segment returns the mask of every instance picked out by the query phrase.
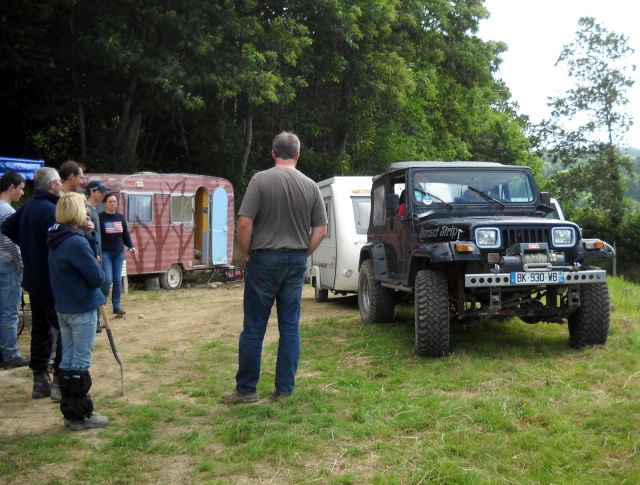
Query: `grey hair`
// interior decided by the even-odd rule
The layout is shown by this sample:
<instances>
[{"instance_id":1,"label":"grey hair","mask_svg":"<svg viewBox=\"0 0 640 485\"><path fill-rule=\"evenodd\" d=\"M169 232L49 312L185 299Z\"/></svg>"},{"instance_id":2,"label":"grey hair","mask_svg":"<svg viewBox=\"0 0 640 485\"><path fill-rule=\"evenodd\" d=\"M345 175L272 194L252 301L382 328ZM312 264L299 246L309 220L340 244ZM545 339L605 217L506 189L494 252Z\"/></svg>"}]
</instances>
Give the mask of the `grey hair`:
<instances>
[{"instance_id":1,"label":"grey hair","mask_svg":"<svg viewBox=\"0 0 640 485\"><path fill-rule=\"evenodd\" d=\"M277 158L281 158L285 160L294 159L296 155L300 152L300 142L297 136L293 133L284 131L276 136L273 140L272 147L274 154Z\"/></svg>"},{"instance_id":2,"label":"grey hair","mask_svg":"<svg viewBox=\"0 0 640 485\"><path fill-rule=\"evenodd\" d=\"M39 190L49 191L50 182L60 179L59 173L56 169L49 167L44 167L39 169L36 173L34 181L34 189Z\"/></svg>"}]
</instances>

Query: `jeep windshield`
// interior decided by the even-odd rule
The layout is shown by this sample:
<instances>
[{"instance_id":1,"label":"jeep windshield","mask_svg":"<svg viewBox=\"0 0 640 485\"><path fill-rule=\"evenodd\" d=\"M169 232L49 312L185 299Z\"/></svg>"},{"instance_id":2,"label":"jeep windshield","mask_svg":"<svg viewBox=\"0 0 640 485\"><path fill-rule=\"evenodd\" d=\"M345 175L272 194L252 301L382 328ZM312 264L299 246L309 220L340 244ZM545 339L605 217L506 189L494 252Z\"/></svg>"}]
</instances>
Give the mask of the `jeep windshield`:
<instances>
[{"instance_id":1,"label":"jeep windshield","mask_svg":"<svg viewBox=\"0 0 640 485\"><path fill-rule=\"evenodd\" d=\"M411 174L410 194L414 212L421 212L429 209L433 204L443 204L450 208L453 205L495 204L504 207L514 204L532 203L537 195L532 180L527 172L516 170L476 170L459 170L461 171L416 170Z\"/></svg>"}]
</instances>

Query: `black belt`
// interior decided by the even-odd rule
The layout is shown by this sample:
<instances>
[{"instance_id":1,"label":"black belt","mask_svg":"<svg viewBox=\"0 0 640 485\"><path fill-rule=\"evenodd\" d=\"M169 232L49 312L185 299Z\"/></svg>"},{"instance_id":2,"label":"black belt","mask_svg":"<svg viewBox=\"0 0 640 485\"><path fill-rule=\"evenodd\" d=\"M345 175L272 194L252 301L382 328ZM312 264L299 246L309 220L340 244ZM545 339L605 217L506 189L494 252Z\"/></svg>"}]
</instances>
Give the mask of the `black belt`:
<instances>
[{"instance_id":1,"label":"black belt","mask_svg":"<svg viewBox=\"0 0 640 485\"><path fill-rule=\"evenodd\" d=\"M258 249L249 251L252 253L269 252L306 252L307 250L306 248L304 249L278 248L280 249Z\"/></svg>"}]
</instances>

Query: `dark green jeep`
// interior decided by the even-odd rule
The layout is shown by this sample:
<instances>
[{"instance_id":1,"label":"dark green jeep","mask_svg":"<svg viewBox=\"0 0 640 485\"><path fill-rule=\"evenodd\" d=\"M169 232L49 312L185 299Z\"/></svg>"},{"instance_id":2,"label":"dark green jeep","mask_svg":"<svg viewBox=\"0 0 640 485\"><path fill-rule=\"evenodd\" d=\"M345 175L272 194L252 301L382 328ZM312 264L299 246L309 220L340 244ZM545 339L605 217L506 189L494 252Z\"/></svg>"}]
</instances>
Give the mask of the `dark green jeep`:
<instances>
[{"instance_id":1,"label":"dark green jeep","mask_svg":"<svg viewBox=\"0 0 640 485\"><path fill-rule=\"evenodd\" d=\"M600 240L582 238L580 229L575 223L546 217L552 210L549 193L538 192L530 168L485 162L401 162L392 164L384 174L374 179L371 197L371 217L366 244L360 252L358 296L361 318L366 323L383 323L393 320L397 296L403 291L415 300L415 350L417 354L436 357L447 355L450 350L450 325L480 323L489 319L517 317L527 323L547 322L568 323L570 342L575 347L605 344L609 332L610 308L605 270L582 265L586 257L612 258L615 254L612 247Z\"/></svg>"}]
</instances>

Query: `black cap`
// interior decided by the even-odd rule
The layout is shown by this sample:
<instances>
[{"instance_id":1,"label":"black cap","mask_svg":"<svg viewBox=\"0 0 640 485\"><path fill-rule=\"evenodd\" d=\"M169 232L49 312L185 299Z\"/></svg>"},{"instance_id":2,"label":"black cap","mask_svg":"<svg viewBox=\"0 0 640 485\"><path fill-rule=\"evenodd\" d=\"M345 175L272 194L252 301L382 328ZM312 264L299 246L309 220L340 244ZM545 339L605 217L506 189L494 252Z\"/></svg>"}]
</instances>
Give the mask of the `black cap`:
<instances>
[{"instance_id":1,"label":"black cap","mask_svg":"<svg viewBox=\"0 0 640 485\"><path fill-rule=\"evenodd\" d=\"M87 184L86 189L87 193L89 193L93 190L98 190L104 193L108 192L111 190L105 186L104 186L102 182L98 180L92 180Z\"/></svg>"}]
</instances>

